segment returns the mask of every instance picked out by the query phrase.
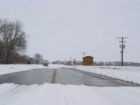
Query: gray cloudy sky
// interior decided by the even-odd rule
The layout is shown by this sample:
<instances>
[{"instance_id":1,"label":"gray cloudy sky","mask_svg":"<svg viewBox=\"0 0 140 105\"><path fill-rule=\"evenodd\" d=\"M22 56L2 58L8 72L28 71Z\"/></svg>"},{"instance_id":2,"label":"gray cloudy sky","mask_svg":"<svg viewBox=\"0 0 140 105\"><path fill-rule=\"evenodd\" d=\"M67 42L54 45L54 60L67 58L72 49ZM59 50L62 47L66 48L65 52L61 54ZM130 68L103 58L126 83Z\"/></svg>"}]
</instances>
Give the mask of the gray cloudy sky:
<instances>
[{"instance_id":1,"label":"gray cloudy sky","mask_svg":"<svg viewBox=\"0 0 140 105\"><path fill-rule=\"evenodd\" d=\"M83 1L77 0L64 0L66 1L58 0L50 0L52 1L46 0L42 1L40 0L36 1L22 0L0 0L0 19L19 20L24 24L24 29L28 34L28 48L26 54L33 56L33 54L38 53L43 54L44 58L51 61L56 60L69 60L70 58L78 60L81 60L82 56L82 52L86 52L86 55L90 55L94 57L95 61L119 61L121 57L120 54L119 41L116 37L124 36L128 37L126 45L125 53L124 57L125 61L129 61L140 62L140 5L140 1L131 0L127 1L121 0L120 1L116 0L102 0L98 1L90 0L81 0Z\"/></svg>"}]
</instances>

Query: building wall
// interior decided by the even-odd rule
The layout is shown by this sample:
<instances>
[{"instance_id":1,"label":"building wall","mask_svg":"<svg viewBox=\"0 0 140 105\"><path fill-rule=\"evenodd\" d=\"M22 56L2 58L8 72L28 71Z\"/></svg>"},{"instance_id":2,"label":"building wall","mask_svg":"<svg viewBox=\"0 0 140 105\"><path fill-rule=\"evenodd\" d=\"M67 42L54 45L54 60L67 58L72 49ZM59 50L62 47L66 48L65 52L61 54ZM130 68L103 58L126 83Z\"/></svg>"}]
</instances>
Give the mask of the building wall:
<instances>
[{"instance_id":1,"label":"building wall","mask_svg":"<svg viewBox=\"0 0 140 105\"><path fill-rule=\"evenodd\" d=\"M89 66L94 64L93 61L93 57L89 56L85 56L87 57L83 57L83 65L85 65Z\"/></svg>"}]
</instances>

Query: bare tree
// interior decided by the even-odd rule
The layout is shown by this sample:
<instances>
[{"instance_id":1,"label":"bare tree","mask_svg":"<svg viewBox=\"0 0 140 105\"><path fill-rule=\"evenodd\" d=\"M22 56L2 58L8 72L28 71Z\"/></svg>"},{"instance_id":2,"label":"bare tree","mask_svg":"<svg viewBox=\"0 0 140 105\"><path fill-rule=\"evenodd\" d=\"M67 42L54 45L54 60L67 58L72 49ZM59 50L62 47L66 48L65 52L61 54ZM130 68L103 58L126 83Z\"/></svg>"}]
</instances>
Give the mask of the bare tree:
<instances>
[{"instance_id":1,"label":"bare tree","mask_svg":"<svg viewBox=\"0 0 140 105\"><path fill-rule=\"evenodd\" d=\"M0 62L3 63L12 63L13 59L14 61L14 56L15 54L20 52L26 50L26 44L27 46L26 42L27 44L26 39L26 35L24 31L23 30L22 23L19 21L12 22L7 20L0 20L0 60L1 60Z\"/></svg>"},{"instance_id":2,"label":"bare tree","mask_svg":"<svg viewBox=\"0 0 140 105\"><path fill-rule=\"evenodd\" d=\"M34 63L41 63L43 60L43 56L41 54L37 53L34 55Z\"/></svg>"}]
</instances>

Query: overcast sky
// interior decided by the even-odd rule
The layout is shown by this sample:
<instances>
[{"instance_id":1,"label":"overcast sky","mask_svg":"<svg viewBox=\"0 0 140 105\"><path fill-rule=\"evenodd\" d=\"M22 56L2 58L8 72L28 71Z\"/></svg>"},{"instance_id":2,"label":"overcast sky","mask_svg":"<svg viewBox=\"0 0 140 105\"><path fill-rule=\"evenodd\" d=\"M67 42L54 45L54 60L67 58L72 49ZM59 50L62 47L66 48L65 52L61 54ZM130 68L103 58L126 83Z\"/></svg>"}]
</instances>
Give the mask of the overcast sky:
<instances>
[{"instance_id":1,"label":"overcast sky","mask_svg":"<svg viewBox=\"0 0 140 105\"><path fill-rule=\"evenodd\" d=\"M0 19L8 19L14 21L19 20L23 23L25 32L27 33L28 47L26 54L32 57L36 53L42 54L44 58L51 61L58 60L68 60L72 59L81 60L83 55L82 56L82 52L86 52L86 55L90 55L93 56L95 61L120 61L121 58L119 44L119 39L116 38L121 36L128 37L126 44L126 48L124 52L124 61L140 62L140 1L130 0L129 1L107 0L93 1L95 0L81 0L83 1L77 0L64 0L66 1L58 0L54 0L48 1L50 0L43 1L39 0L33 1L25 0L0 0Z\"/></svg>"}]
</instances>

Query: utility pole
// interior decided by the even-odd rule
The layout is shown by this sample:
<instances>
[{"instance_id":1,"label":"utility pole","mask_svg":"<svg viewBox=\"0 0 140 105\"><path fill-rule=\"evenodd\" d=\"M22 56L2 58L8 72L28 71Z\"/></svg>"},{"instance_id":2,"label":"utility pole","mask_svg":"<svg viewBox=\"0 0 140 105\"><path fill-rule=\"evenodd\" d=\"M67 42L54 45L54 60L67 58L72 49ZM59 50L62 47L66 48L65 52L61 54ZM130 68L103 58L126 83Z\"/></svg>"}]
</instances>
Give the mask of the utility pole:
<instances>
[{"instance_id":1,"label":"utility pole","mask_svg":"<svg viewBox=\"0 0 140 105\"><path fill-rule=\"evenodd\" d=\"M34 57L34 64L36 64L36 54Z\"/></svg>"},{"instance_id":2,"label":"utility pole","mask_svg":"<svg viewBox=\"0 0 140 105\"><path fill-rule=\"evenodd\" d=\"M83 56L84 58L86 53L86 52L82 52Z\"/></svg>"},{"instance_id":3,"label":"utility pole","mask_svg":"<svg viewBox=\"0 0 140 105\"><path fill-rule=\"evenodd\" d=\"M118 42L122 43L121 44L120 46L121 50L121 66L125 65L123 63L123 58L125 45L124 44L126 41L123 40L128 38L126 37L117 37L122 40Z\"/></svg>"}]
</instances>

